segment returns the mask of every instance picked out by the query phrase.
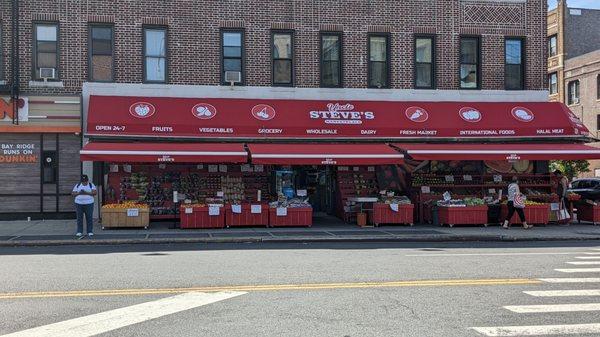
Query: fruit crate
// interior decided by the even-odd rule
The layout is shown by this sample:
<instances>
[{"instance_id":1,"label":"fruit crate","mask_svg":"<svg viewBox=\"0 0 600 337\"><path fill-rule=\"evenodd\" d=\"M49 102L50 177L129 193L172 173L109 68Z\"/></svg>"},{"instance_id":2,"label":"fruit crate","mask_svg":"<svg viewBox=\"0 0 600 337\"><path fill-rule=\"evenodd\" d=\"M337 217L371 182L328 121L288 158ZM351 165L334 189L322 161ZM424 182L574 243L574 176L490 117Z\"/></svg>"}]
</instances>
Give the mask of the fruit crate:
<instances>
[{"instance_id":1,"label":"fruit crate","mask_svg":"<svg viewBox=\"0 0 600 337\"><path fill-rule=\"evenodd\" d=\"M231 205L225 205L225 225L228 227L258 226L263 226L268 227L269 223L269 208L267 204L254 204L261 207L261 213L251 213L252 205L250 204L241 204L241 213L233 213Z\"/></svg>"},{"instance_id":2,"label":"fruit crate","mask_svg":"<svg viewBox=\"0 0 600 337\"><path fill-rule=\"evenodd\" d=\"M287 208L287 215L283 216L278 216L276 208L269 208L269 227L291 227L295 226L312 227L312 216L313 212L312 208L303 207L301 208Z\"/></svg>"},{"instance_id":3,"label":"fruit crate","mask_svg":"<svg viewBox=\"0 0 600 337\"><path fill-rule=\"evenodd\" d=\"M149 225L149 209L145 208L112 208L102 207L101 209L102 229L109 228L142 228L147 229ZM133 217L132 213L138 213Z\"/></svg>"},{"instance_id":4,"label":"fruit crate","mask_svg":"<svg viewBox=\"0 0 600 337\"><path fill-rule=\"evenodd\" d=\"M526 220L528 224L540 224L544 225L548 224L549 220L550 210L550 204L546 204L534 205L526 205L524 209L524 213ZM503 203L500 218L502 222L505 220L508 214L508 206ZM510 220L510 224L521 224L520 218L516 212Z\"/></svg>"},{"instance_id":5,"label":"fruit crate","mask_svg":"<svg viewBox=\"0 0 600 337\"><path fill-rule=\"evenodd\" d=\"M464 225L483 225L487 227L487 217L488 205L479 205L477 206L455 207L438 207L438 211L439 223L442 225L449 225L450 228L457 224Z\"/></svg>"},{"instance_id":6,"label":"fruit crate","mask_svg":"<svg viewBox=\"0 0 600 337\"><path fill-rule=\"evenodd\" d=\"M209 215L209 206L199 207L189 207L181 206L180 211L180 228L185 229L212 228L225 228L225 211L221 206L219 210L219 215Z\"/></svg>"},{"instance_id":7,"label":"fruit crate","mask_svg":"<svg viewBox=\"0 0 600 337\"><path fill-rule=\"evenodd\" d=\"M576 205L577 212L577 216L578 222L584 221L591 222L595 225L600 224L600 205L593 205L586 203L580 203Z\"/></svg>"},{"instance_id":8,"label":"fruit crate","mask_svg":"<svg viewBox=\"0 0 600 337\"><path fill-rule=\"evenodd\" d=\"M392 210L390 204L380 203L375 203L373 207L372 222L377 226L380 224L407 224L412 226L414 222L414 204L398 205L398 211Z\"/></svg>"}]
</instances>

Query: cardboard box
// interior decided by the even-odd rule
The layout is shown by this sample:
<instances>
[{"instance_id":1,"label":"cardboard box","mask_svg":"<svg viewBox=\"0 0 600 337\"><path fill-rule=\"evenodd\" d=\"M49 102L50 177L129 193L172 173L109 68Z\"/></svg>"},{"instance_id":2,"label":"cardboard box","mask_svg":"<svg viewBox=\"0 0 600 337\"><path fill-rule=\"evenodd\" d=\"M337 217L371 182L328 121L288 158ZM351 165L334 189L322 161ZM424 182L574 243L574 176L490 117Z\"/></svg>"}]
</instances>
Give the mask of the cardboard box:
<instances>
[{"instance_id":1,"label":"cardboard box","mask_svg":"<svg viewBox=\"0 0 600 337\"><path fill-rule=\"evenodd\" d=\"M102 225L103 228L148 228L149 224L149 209L137 208L128 209L126 208L121 209L113 208L108 208L102 207L101 211Z\"/></svg>"}]
</instances>

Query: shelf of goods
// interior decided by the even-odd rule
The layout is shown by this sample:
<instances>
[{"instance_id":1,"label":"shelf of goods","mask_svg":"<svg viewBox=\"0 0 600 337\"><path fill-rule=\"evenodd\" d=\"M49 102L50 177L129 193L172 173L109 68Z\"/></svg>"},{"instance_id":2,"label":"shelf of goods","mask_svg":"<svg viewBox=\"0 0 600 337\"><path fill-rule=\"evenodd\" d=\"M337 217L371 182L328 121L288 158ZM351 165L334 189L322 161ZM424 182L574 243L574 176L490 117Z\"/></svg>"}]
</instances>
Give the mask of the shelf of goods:
<instances>
[{"instance_id":1,"label":"shelf of goods","mask_svg":"<svg viewBox=\"0 0 600 337\"><path fill-rule=\"evenodd\" d=\"M543 225L548 224L549 220L550 210L550 204L546 203L542 203L540 204L526 204L525 208L523 209L526 220L528 224L541 224ZM501 205L501 221L505 220L508 214L508 208L506 204ZM510 224L521 224L518 214L516 212L510 220Z\"/></svg>"},{"instance_id":2,"label":"shelf of goods","mask_svg":"<svg viewBox=\"0 0 600 337\"><path fill-rule=\"evenodd\" d=\"M312 216L313 212L312 208L308 207L292 207L287 209L287 215L277 215L277 208L269 208L269 227L292 227L296 226L301 227L312 227Z\"/></svg>"},{"instance_id":3,"label":"shelf of goods","mask_svg":"<svg viewBox=\"0 0 600 337\"><path fill-rule=\"evenodd\" d=\"M412 226L414 222L414 204L400 204L396 206L398 206L397 211L392 209L392 205L384 203L375 203L373 206L372 222L377 226L380 224L407 224Z\"/></svg>"},{"instance_id":4,"label":"shelf of goods","mask_svg":"<svg viewBox=\"0 0 600 337\"><path fill-rule=\"evenodd\" d=\"M417 213L421 222L426 223L433 223L433 209L437 201L443 199L442 194L420 194L418 197L416 206L418 209ZM472 195L452 194L452 197L459 199L463 199Z\"/></svg>"},{"instance_id":5,"label":"shelf of goods","mask_svg":"<svg viewBox=\"0 0 600 337\"><path fill-rule=\"evenodd\" d=\"M225 206L225 223L226 227L258 226L263 226L268 227L269 223L269 209L268 204L260 203L262 204L251 204L246 203L239 205L241 213L234 213L233 206L229 204Z\"/></svg>"},{"instance_id":6,"label":"shelf of goods","mask_svg":"<svg viewBox=\"0 0 600 337\"><path fill-rule=\"evenodd\" d=\"M225 214L224 207L215 206L210 206L182 205L180 208L180 228L185 229L210 228L225 228ZM217 214L211 215L209 211L211 207L214 211L218 210Z\"/></svg>"},{"instance_id":7,"label":"shelf of goods","mask_svg":"<svg viewBox=\"0 0 600 337\"><path fill-rule=\"evenodd\" d=\"M451 228L455 225L483 225L487 227L488 211L488 205L475 205L477 206L453 207L444 207L442 206L438 207L438 211L439 223L442 225L449 225Z\"/></svg>"},{"instance_id":8,"label":"shelf of goods","mask_svg":"<svg viewBox=\"0 0 600 337\"><path fill-rule=\"evenodd\" d=\"M584 221L593 223L595 225L600 224L600 205L595 205L591 204L587 203L578 203L576 207L577 209L577 218L579 222Z\"/></svg>"},{"instance_id":9,"label":"shelf of goods","mask_svg":"<svg viewBox=\"0 0 600 337\"><path fill-rule=\"evenodd\" d=\"M147 229L149 225L149 210L145 205L123 204L104 205L101 209L102 228L143 228Z\"/></svg>"},{"instance_id":10,"label":"shelf of goods","mask_svg":"<svg viewBox=\"0 0 600 337\"><path fill-rule=\"evenodd\" d=\"M342 218L345 222L351 222L356 221L356 214L360 211L360 207L354 207L354 203L348 200L349 198L378 196L378 187L376 173L374 167L368 167L360 166L358 167L338 167L337 176L337 205L339 205L337 211L338 217Z\"/></svg>"}]
</instances>

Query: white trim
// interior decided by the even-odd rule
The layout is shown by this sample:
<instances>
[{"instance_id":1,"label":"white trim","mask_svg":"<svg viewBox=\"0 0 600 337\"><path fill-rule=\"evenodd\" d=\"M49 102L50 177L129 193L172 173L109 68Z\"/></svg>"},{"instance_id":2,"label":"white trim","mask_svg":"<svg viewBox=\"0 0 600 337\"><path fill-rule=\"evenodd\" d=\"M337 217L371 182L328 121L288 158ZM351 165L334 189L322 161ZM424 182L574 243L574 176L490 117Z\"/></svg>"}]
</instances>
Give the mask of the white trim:
<instances>
[{"instance_id":1,"label":"white trim","mask_svg":"<svg viewBox=\"0 0 600 337\"><path fill-rule=\"evenodd\" d=\"M307 159L314 158L319 159L323 158L328 159L355 159L366 158L370 159L377 158L404 158L404 155L400 154L335 154L251 154L251 157L256 158L267 158L271 159L276 158L288 158Z\"/></svg>"},{"instance_id":2,"label":"white trim","mask_svg":"<svg viewBox=\"0 0 600 337\"><path fill-rule=\"evenodd\" d=\"M29 81L29 87L42 87L59 88L63 88L64 86L63 82L61 81Z\"/></svg>"},{"instance_id":3,"label":"white trim","mask_svg":"<svg viewBox=\"0 0 600 337\"><path fill-rule=\"evenodd\" d=\"M600 154L600 150L513 150L515 151L510 150L407 150L407 154Z\"/></svg>"},{"instance_id":4,"label":"white trim","mask_svg":"<svg viewBox=\"0 0 600 337\"><path fill-rule=\"evenodd\" d=\"M239 155L246 156L248 152L226 152L204 151L131 151L125 150L121 151L117 150L81 150L79 154L88 155L155 155L178 156L224 156Z\"/></svg>"}]
</instances>

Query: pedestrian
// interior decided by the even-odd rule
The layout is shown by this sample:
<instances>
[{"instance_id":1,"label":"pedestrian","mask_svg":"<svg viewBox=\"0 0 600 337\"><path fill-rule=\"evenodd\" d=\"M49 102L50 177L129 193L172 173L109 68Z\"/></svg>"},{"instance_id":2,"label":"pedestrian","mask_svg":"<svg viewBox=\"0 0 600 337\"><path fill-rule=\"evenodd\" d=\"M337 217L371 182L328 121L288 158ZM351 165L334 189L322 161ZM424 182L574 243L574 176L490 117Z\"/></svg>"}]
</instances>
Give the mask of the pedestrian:
<instances>
[{"instance_id":1,"label":"pedestrian","mask_svg":"<svg viewBox=\"0 0 600 337\"><path fill-rule=\"evenodd\" d=\"M569 183L567 177L563 175L562 171L558 170L554 170L554 175L558 178L557 193L559 200L559 209L557 217L557 221L564 221L568 222L568 219L570 219L570 215L567 209L566 201L568 185Z\"/></svg>"},{"instance_id":2,"label":"pedestrian","mask_svg":"<svg viewBox=\"0 0 600 337\"><path fill-rule=\"evenodd\" d=\"M87 175L82 175L81 180L73 189L72 194L75 198L75 203L77 219L77 231L76 236L79 237L83 236L83 217L85 216L88 237L93 237L93 219L94 197L97 193L97 190L93 183L89 182L89 179Z\"/></svg>"},{"instance_id":3,"label":"pedestrian","mask_svg":"<svg viewBox=\"0 0 600 337\"><path fill-rule=\"evenodd\" d=\"M534 227L527 224L524 212L523 210L524 206L522 197L518 183L518 177L513 176L512 181L508 186L508 200L507 205L508 209L508 213L507 217L504 222L503 227L504 229L508 229L510 225L510 220L513 216L516 210L523 225L523 229L528 229ZM515 199L517 199L517 206L515 206Z\"/></svg>"}]
</instances>

